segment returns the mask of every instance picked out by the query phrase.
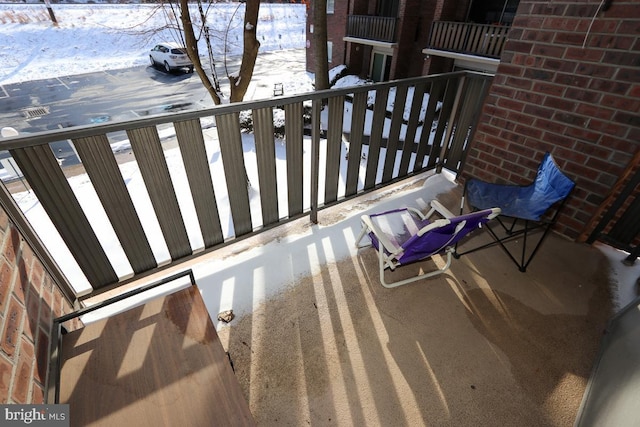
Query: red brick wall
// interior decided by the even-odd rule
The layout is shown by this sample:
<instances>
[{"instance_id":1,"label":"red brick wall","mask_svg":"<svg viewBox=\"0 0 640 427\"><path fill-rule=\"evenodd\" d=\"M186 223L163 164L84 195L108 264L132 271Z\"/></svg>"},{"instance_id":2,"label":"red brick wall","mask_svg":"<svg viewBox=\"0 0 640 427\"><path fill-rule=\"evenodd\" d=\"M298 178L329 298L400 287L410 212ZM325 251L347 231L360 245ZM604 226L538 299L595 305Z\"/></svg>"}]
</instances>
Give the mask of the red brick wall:
<instances>
[{"instance_id":1,"label":"red brick wall","mask_svg":"<svg viewBox=\"0 0 640 427\"><path fill-rule=\"evenodd\" d=\"M400 2L398 14L399 16L398 25L396 29L396 38L398 46L394 53L391 66L390 75L390 80L410 77L409 71L412 64L419 64L424 60L424 56L421 52L422 49L416 49L414 43L418 33L418 26L421 22L419 14L420 8L420 0L405 0Z\"/></svg>"},{"instance_id":2,"label":"red brick wall","mask_svg":"<svg viewBox=\"0 0 640 427\"><path fill-rule=\"evenodd\" d=\"M545 151L551 151L562 169L576 181L577 185L561 218L558 231L572 238L578 237L592 217L640 146L640 3L636 0L614 0L609 10L597 13L601 0L578 0L572 1L522 0L480 119L480 124L465 167L465 173L492 181L521 184L532 180L537 166Z\"/></svg>"},{"instance_id":3,"label":"red brick wall","mask_svg":"<svg viewBox=\"0 0 640 427\"><path fill-rule=\"evenodd\" d=\"M332 43L332 47L331 58L329 58L329 69L345 63L345 43L343 39L346 33L346 27L348 11L348 2L340 1L335 1L334 13L327 13L327 25L328 41ZM310 1L307 8L307 26L306 30L307 40L306 65L306 70L310 72L315 72L315 54L313 38L314 34L310 32L310 26L313 25L313 6Z\"/></svg>"},{"instance_id":4,"label":"red brick wall","mask_svg":"<svg viewBox=\"0 0 640 427\"><path fill-rule=\"evenodd\" d=\"M70 307L26 242L0 206L0 328L1 333L0 352L0 403L24 404L25 403L44 403L44 389L49 358L50 332L53 318L69 311Z\"/></svg>"},{"instance_id":5,"label":"red brick wall","mask_svg":"<svg viewBox=\"0 0 640 427\"><path fill-rule=\"evenodd\" d=\"M330 58L329 69L345 63L345 43L343 40L346 34L347 19L348 11L348 2L342 1L335 1L334 13L327 15L327 25L328 37L331 37L332 45L332 57Z\"/></svg>"}]
</instances>

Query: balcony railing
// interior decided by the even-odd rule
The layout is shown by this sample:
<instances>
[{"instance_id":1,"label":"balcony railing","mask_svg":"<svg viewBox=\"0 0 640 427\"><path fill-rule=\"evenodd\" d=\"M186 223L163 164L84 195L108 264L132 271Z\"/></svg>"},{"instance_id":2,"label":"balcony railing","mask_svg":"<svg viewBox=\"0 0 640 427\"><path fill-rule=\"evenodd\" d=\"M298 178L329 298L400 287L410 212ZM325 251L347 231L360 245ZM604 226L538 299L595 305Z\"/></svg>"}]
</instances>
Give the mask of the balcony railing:
<instances>
[{"instance_id":1,"label":"balcony railing","mask_svg":"<svg viewBox=\"0 0 640 427\"><path fill-rule=\"evenodd\" d=\"M492 58L500 58L510 27L504 26L454 22L437 21L432 24L428 48Z\"/></svg>"},{"instance_id":2,"label":"balcony railing","mask_svg":"<svg viewBox=\"0 0 640 427\"><path fill-rule=\"evenodd\" d=\"M349 15L347 23L347 36L355 38L392 43L395 42L395 33L397 18L393 17L370 16L358 15Z\"/></svg>"},{"instance_id":3,"label":"balcony railing","mask_svg":"<svg viewBox=\"0 0 640 427\"><path fill-rule=\"evenodd\" d=\"M135 120L57 130L0 140L0 150L8 150L91 287L88 297L169 266L292 219L308 214L314 223L319 209L421 172L442 167L458 172L491 77L483 74L460 72L220 106L203 110L157 115ZM53 154L51 144L70 140L95 191L94 204L105 210L101 224L87 210L87 201L78 199L72 180ZM5 185L1 186L0 201L39 255L59 252L59 248L42 248L43 244ZM99 230L110 229L132 271L123 273L115 266L114 255L97 236ZM125 140L130 144L134 160L125 165L136 164L137 189L132 188L132 174L119 165L113 147ZM45 261L56 280L70 295L75 293L68 276L49 257ZM284 139L274 137L274 110L284 110ZM203 247L194 248L186 228L198 225ZM180 152L168 161L168 150L176 150L160 141L169 131ZM240 127L246 111L252 112L253 132L250 136ZM167 259L159 261L154 246L159 237L168 249ZM152 215L140 215L138 198L152 207ZM152 236L145 225L154 215L159 226ZM305 122L305 110L311 111L311 120ZM177 170L183 171L184 179L176 179ZM247 186L248 176L254 177L251 188ZM230 234L223 225L232 224Z\"/></svg>"}]
</instances>

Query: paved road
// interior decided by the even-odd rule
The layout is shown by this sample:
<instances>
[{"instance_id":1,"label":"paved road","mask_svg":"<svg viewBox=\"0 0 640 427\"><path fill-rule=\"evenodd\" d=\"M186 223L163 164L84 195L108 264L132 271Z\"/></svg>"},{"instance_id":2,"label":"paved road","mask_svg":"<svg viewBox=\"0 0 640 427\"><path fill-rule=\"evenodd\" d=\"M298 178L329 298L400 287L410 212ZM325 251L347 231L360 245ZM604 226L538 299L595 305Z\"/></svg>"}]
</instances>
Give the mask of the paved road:
<instances>
[{"instance_id":1,"label":"paved road","mask_svg":"<svg viewBox=\"0 0 640 427\"><path fill-rule=\"evenodd\" d=\"M200 108L212 104L197 75L184 72L169 74L150 66L142 66L128 69L107 71L13 84L0 86L0 123L4 126L10 126L21 132L35 132L60 128L119 120L124 120L161 112L191 108Z\"/></svg>"},{"instance_id":2,"label":"paved road","mask_svg":"<svg viewBox=\"0 0 640 427\"><path fill-rule=\"evenodd\" d=\"M23 134L76 126L131 119L148 115L180 110L204 108L213 104L203 87L197 75L185 72L168 74L149 65L119 70L114 70L41 80L0 86L0 127L10 126ZM76 164L78 160L70 145L66 141L50 144L58 158L64 161L65 165ZM8 157L8 153L1 153L0 158Z\"/></svg>"},{"instance_id":3,"label":"paved road","mask_svg":"<svg viewBox=\"0 0 640 427\"><path fill-rule=\"evenodd\" d=\"M169 74L153 66L139 66L126 69L112 70L5 85L0 85L0 127L10 126L21 132L35 132L96 123L124 120L165 112L204 108L214 106L209 95L204 89L197 75L180 71ZM260 54L246 99L256 99L272 96L274 76L281 74L284 81L290 80L289 73L304 73L304 49L293 51L269 52ZM229 58L227 71L233 73L239 68L240 58ZM223 93L228 93L228 79L220 77ZM225 76L225 66L217 65L218 75Z\"/></svg>"},{"instance_id":4,"label":"paved road","mask_svg":"<svg viewBox=\"0 0 640 427\"><path fill-rule=\"evenodd\" d=\"M178 71L170 74L151 66L140 66L126 69L104 71L0 86L0 127L13 127L22 134L90 124L132 119L148 115L212 107L213 103L196 74ZM267 80L281 72L304 72L304 50L263 53L257 62L254 77L246 98L255 99L269 96L272 86ZM75 164L78 160L67 142L53 143L52 148L65 165ZM233 73L239 66L239 58L229 58L228 71ZM224 67L218 66L218 74L225 75ZM223 92L228 93L225 87L225 81L221 79ZM8 155L0 153L0 159Z\"/></svg>"},{"instance_id":5,"label":"paved road","mask_svg":"<svg viewBox=\"0 0 640 427\"><path fill-rule=\"evenodd\" d=\"M22 134L114 121L129 120L149 115L213 107L213 102L196 74L180 71L169 74L160 69L148 65L118 70L112 70L5 85L0 85L0 127L10 126ZM294 83L283 74L304 73L304 50L262 53L258 58L252 81L245 99L255 99L269 97L273 94L273 77L279 76L293 89ZM63 141L50 145L58 158L64 161L66 167L80 162L69 143ZM233 72L239 67L240 58L229 58L227 72ZM228 93L228 79L222 77L221 82L223 93ZM218 75L225 75L224 66L219 66ZM127 137L123 134L115 136L114 140ZM0 160L10 155L0 152Z\"/></svg>"}]
</instances>

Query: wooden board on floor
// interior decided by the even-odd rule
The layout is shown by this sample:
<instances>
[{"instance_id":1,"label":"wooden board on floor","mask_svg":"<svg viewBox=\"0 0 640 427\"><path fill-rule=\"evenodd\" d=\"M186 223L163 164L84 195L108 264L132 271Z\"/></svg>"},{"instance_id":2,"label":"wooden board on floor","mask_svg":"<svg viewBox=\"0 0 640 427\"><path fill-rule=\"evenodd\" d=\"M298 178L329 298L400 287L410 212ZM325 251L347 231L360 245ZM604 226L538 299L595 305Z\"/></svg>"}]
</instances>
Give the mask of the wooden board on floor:
<instances>
[{"instance_id":1,"label":"wooden board on floor","mask_svg":"<svg viewBox=\"0 0 640 427\"><path fill-rule=\"evenodd\" d=\"M186 289L153 300L143 305L92 324L63 336L62 363L60 378L60 403L69 403L71 426L103 425L108 426L137 426L256 425L196 285Z\"/></svg>"}]
</instances>

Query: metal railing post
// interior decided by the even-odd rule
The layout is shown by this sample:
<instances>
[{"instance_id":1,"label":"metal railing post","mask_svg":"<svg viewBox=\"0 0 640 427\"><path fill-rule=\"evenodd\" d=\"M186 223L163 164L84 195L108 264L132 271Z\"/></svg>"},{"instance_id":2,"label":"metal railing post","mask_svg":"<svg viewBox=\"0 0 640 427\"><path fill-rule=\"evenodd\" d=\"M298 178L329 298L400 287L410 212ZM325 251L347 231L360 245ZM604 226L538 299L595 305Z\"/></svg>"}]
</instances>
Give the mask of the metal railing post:
<instances>
[{"instance_id":1,"label":"metal railing post","mask_svg":"<svg viewBox=\"0 0 640 427\"><path fill-rule=\"evenodd\" d=\"M439 158L440 160L435 171L439 174L442 170L443 166L446 162L446 158L456 123L458 119L458 112L460 103L463 95L466 84L466 76L463 75L460 79L452 109L447 123L446 130Z\"/></svg>"},{"instance_id":2,"label":"metal railing post","mask_svg":"<svg viewBox=\"0 0 640 427\"><path fill-rule=\"evenodd\" d=\"M310 219L312 223L317 224L318 220L318 207L319 203L318 199L319 195L319 173L320 135L321 131L320 126L320 115L322 108L322 99L314 99L312 102L312 138L311 161L310 198Z\"/></svg>"},{"instance_id":3,"label":"metal railing post","mask_svg":"<svg viewBox=\"0 0 640 427\"><path fill-rule=\"evenodd\" d=\"M458 164L467 146L462 130L472 136L475 114L464 109L479 111L478 79L488 88L490 75L471 72L457 72L317 92L217 106L213 108L35 133L25 137L11 136L2 138L0 148L16 155L31 189L44 195L54 225L66 231L65 243L93 275L84 279L92 289L74 296L70 283L77 287L74 276L65 277L52 260L48 269L70 302L99 294L218 248L309 213L310 223L318 223L319 210L360 194L403 179L408 170L407 157L400 142L401 128L406 125L410 141L421 127L426 129L415 150L421 161L413 168L412 174L436 167L439 173L451 160ZM102 243L88 240L96 232L87 217L91 212L83 207L51 151L50 144L71 139L79 155L103 207L121 204L128 191L107 134L125 132L134 151L151 149L147 142L152 141L154 158L139 155L136 161L151 178L137 184L159 202L149 208L165 225L185 224L186 218L173 202L174 196L164 192L183 190L199 214L212 215L213 226L199 229L206 246L203 252L186 241L184 231L168 227L163 236L172 257L171 262L158 266L152 251L145 249L153 241L143 232L133 232L132 224L141 222L131 200L127 209L120 208L107 218L109 225L122 232L117 237L135 274L120 278ZM174 127L188 183L184 189L165 176L166 160L159 148L158 126ZM6 191L0 197L0 202L43 261L50 258L10 194ZM239 113L250 110L257 114L254 135L259 157L245 159ZM286 122L284 151L275 153L269 145L277 143L270 118L275 108L285 108ZM429 110L424 123L420 119L418 99L409 103L407 96L408 88L417 86L429 89ZM247 164L259 174L260 196L253 204L248 191L245 170ZM366 184L361 189L357 180L361 168L360 144L369 144ZM347 136L359 142L353 146L351 161L343 155L346 113L352 115ZM272 183L281 160L288 162L286 186ZM210 139L219 145L219 164L206 157L206 143ZM215 118L215 132L205 135L201 118ZM220 223L220 212L230 212L228 236ZM290 206L287 214L282 217L274 201L286 203ZM394 160L401 155L400 175L394 177ZM262 215L262 223L254 227L252 211ZM219 189L214 187L213 177L225 174ZM84 222L70 221L69 209ZM341 167L346 167L346 182L340 179ZM392 89L395 109L388 109ZM377 101L370 105L369 97L373 90ZM322 115L325 104L328 112L326 124ZM366 118L369 113L376 122L371 124ZM385 158L377 156L384 146ZM230 197L215 197L218 191ZM311 132L303 126L309 123L309 112ZM104 271L114 272L107 279ZM170 195L171 210L166 202Z\"/></svg>"},{"instance_id":4,"label":"metal railing post","mask_svg":"<svg viewBox=\"0 0 640 427\"><path fill-rule=\"evenodd\" d=\"M69 303L74 306L77 300L76 292L71 284L36 233L22 211L13 198L3 182L0 186L0 205L5 211L11 221L34 252L45 269L49 274Z\"/></svg>"}]
</instances>

